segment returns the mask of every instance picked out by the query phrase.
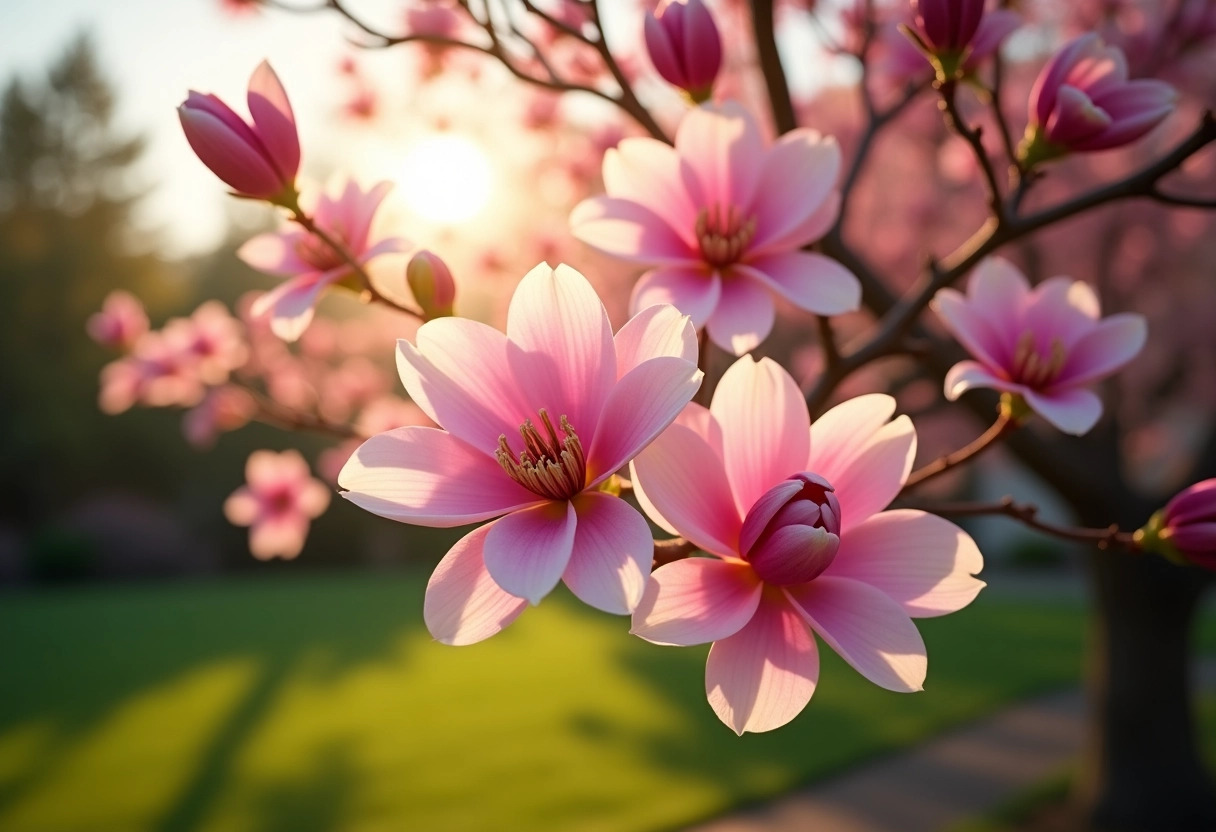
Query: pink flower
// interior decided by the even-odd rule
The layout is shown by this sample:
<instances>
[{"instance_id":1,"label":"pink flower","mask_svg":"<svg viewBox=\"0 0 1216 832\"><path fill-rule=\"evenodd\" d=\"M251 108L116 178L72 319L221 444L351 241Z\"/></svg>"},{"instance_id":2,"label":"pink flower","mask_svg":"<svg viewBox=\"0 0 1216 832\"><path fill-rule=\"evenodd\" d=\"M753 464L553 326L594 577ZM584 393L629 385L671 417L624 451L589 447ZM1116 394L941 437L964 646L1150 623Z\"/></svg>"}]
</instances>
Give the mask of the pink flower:
<instances>
[{"instance_id":1,"label":"pink flower","mask_svg":"<svg viewBox=\"0 0 1216 832\"><path fill-rule=\"evenodd\" d=\"M288 559L296 557L303 547L312 519L321 515L329 505L330 493L324 484L310 475L308 465L298 451L290 450L280 453L262 450L251 453L246 465L246 485L239 488L224 503L224 514L233 525L250 526L250 550L256 558L263 560L278 556Z\"/></svg>"},{"instance_id":2,"label":"pink flower","mask_svg":"<svg viewBox=\"0 0 1216 832\"><path fill-rule=\"evenodd\" d=\"M248 124L217 96L190 91L187 99L177 110L187 141L201 161L240 195L287 204L295 198L295 180L300 162L300 146L293 112L281 83L267 62L263 61L255 70L249 83L247 100L252 119Z\"/></svg>"},{"instance_id":3,"label":"pink flower","mask_svg":"<svg viewBox=\"0 0 1216 832\"><path fill-rule=\"evenodd\" d=\"M409 426L375 436L360 447L338 477L345 498L376 514L417 525L450 527L500 518L468 534L451 549L434 572L427 589L423 615L433 637L447 644L468 644L493 636L517 617L529 601L535 605L562 580L583 602L618 615L631 611L640 599L653 556L653 541L644 517L601 485L672 422L700 385L695 333L689 321L668 305L647 308L613 335L603 305L587 281L570 267L541 264L524 277L510 302L506 334L472 320L445 317L424 324L417 332L417 346L399 341L398 365L409 396L443 429Z\"/></svg>"},{"instance_id":4,"label":"pink flower","mask_svg":"<svg viewBox=\"0 0 1216 832\"><path fill-rule=\"evenodd\" d=\"M607 195L586 200L575 207L570 219L573 233L583 241L614 256L655 267L644 274L632 293L633 310L668 301L690 316L697 327L706 326L712 341L738 355L758 345L770 333L774 319L773 292L803 309L827 316L858 309L861 289L856 278L835 261L820 254L798 250L824 234L835 220L840 198L835 186L841 158L836 142L808 129L794 129L768 148L754 120L739 106L730 102L717 110L701 108L688 112L677 131L674 148L651 138L627 138L604 156L603 173Z\"/></svg>"},{"instance_id":5,"label":"pink flower","mask_svg":"<svg viewBox=\"0 0 1216 832\"><path fill-rule=\"evenodd\" d=\"M1146 323L1138 314L1116 314L1100 320L1099 300L1087 283L1055 276L1032 290L1024 276L1010 263L994 256L978 264L965 296L952 288L939 291L930 306L975 360L962 361L950 369L945 380L945 396L952 401L973 387L990 388L1022 396L1028 406L1061 431L1079 435L1091 429L1102 413L1101 398L1084 387L1119 370L1136 356L1146 340Z\"/></svg>"},{"instance_id":6,"label":"pink flower","mask_svg":"<svg viewBox=\"0 0 1216 832\"><path fill-rule=\"evenodd\" d=\"M122 290L117 290L109 293L105 299L101 310L90 317L86 326L88 333L93 340L104 346L124 351L132 348L139 338L148 331L149 322L142 303L130 293Z\"/></svg>"},{"instance_id":7,"label":"pink flower","mask_svg":"<svg viewBox=\"0 0 1216 832\"><path fill-rule=\"evenodd\" d=\"M1098 35L1090 33L1069 42L1043 69L1031 89L1027 132L1019 152L1025 163L1032 164L1071 152L1097 151L1127 144L1141 137L1163 120L1174 108L1178 94L1165 82L1149 79L1128 80L1126 57L1117 47L1104 45Z\"/></svg>"},{"instance_id":8,"label":"pink flower","mask_svg":"<svg viewBox=\"0 0 1216 832\"><path fill-rule=\"evenodd\" d=\"M633 461L632 474L638 501L658 525L689 540L711 556L678 560L656 569L633 616L633 634L662 645L691 645L713 642L706 668L706 691L712 709L735 733L768 731L791 721L811 699L820 673L814 632L869 680L888 690L920 691L927 667L925 646L911 618L939 616L965 607L985 584L971 576L983 566L980 553L968 535L939 517L913 510L882 511L901 490L915 455L916 432L906 415L888 423L896 404L890 396L873 394L846 401L811 424L801 392L792 378L774 361L744 356L724 374L708 410L691 403L675 423Z\"/></svg>"},{"instance_id":9,"label":"pink flower","mask_svg":"<svg viewBox=\"0 0 1216 832\"><path fill-rule=\"evenodd\" d=\"M1191 563L1210 570L1216 570L1216 479L1208 479L1190 486L1172 498L1161 512L1154 514L1146 528L1136 533L1137 539L1145 549L1162 553L1175 559Z\"/></svg>"},{"instance_id":10,"label":"pink flower","mask_svg":"<svg viewBox=\"0 0 1216 832\"><path fill-rule=\"evenodd\" d=\"M237 386L225 384L208 390L202 402L185 413L182 424L184 434L188 442L197 449L207 449L213 446L220 433L239 429L248 423L257 412L257 405L249 392Z\"/></svg>"},{"instance_id":11,"label":"pink flower","mask_svg":"<svg viewBox=\"0 0 1216 832\"><path fill-rule=\"evenodd\" d=\"M230 372L242 366L248 358L248 350L240 322L230 314L222 303L213 300L200 305L188 319L179 318L168 321L163 329L164 338L182 355L183 362L189 366L206 385L217 385L227 381Z\"/></svg>"},{"instance_id":12,"label":"pink flower","mask_svg":"<svg viewBox=\"0 0 1216 832\"><path fill-rule=\"evenodd\" d=\"M295 341L311 322L315 305L324 289L352 275L353 270L342 255L316 236L294 224L281 231L259 235L246 242L238 252L238 256L253 268L272 274L290 276L288 280L259 298L252 307L253 316L271 315L271 330L285 341ZM311 214L316 226L333 236L361 266L382 254L402 251L407 247L405 241L395 237L373 238L371 231L376 212L392 186L384 181L365 192L354 180L348 180L338 196L321 193Z\"/></svg>"},{"instance_id":13,"label":"pink flower","mask_svg":"<svg viewBox=\"0 0 1216 832\"><path fill-rule=\"evenodd\" d=\"M644 19L644 40L652 63L659 74L669 83L683 90L696 102L708 101L722 62L722 46L720 36L712 15L700 0L670 0L658 14L648 13Z\"/></svg>"},{"instance_id":14,"label":"pink flower","mask_svg":"<svg viewBox=\"0 0 1216 832\"><path fill-rule=\"evenodd\" d=\"M196 369L196 363L161 332L148 332L140 338L130 354L103 367L100 379L99 407L105 413L114 415L125 411L137 403L152 407L162 407L176 405L187 407L197 404L203 398L204 386Z\"/></svg>"}]
</instances>

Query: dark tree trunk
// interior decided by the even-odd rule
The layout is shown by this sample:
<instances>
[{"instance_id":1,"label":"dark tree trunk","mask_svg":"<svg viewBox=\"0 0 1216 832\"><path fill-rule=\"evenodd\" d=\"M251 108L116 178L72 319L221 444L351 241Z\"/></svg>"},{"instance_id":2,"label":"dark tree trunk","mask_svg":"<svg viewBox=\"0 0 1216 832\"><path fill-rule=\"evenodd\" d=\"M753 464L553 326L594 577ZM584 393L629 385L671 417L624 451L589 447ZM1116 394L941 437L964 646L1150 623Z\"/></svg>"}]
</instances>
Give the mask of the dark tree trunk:
<instances>
[{"instance_id":1,"label":"dark tree trunk","mask_svg":"<svg viewBox=\"0 0 1216 832\"><path fill-rule=\"evenodd\" d=\"M1084 820L1092 829L1113 832L1216 830L1216 788L1202 761L1196 737L1193 703L1192 637L1198 603L1207 579L1195 569L1176 567L1157 557L1113 552L1095 552L1090 561L1096 600L1089 655L1088 692L1092 713L1077 795Z\"/></svg>"}]
</instances>

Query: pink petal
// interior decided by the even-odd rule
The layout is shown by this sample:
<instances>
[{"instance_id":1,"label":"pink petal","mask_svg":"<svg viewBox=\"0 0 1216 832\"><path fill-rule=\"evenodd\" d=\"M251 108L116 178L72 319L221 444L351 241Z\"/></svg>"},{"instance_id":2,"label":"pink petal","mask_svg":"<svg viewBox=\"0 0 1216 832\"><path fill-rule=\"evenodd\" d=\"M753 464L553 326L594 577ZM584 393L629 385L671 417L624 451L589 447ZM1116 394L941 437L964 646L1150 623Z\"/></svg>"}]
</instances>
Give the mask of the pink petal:
<instances>
[{"instance_id":1,"label":"pink petal","mask_svg":"<svg viewBox=\"0 0 1216 832\"><path fill-rule=\"evenodd\" d=\"M648 359L661 356L674 356L696 364L698 359L698 345L695 329L688 317L669 304L660 304L646 307L629 320L614 336L618 379Z\"/></svg>"},{"instance_id":2,"label":"pink petal","mask_svg":"<svg viewBox=\"0 0 1216 832\"><path fill-rule=\"evenodd\" d=\"M601 492L585 492L572 501L577 517L572 554L562 578L567 587L583 602L602 611L614 614L630 614L638 604L650 574L654 549L650 528L645 519L631 506L620 498Z\"/></svg>"},{"instance_id":3,"label":"pink petal","mask_svg":"<svg viewBox=\"0 0 1216 832\"><path fill-rule=\"evenodd\" d=\"M840 192L833 190L828 195L818 209L807 217L799 224L790 228L787 232L761 241L755 240L749 248L748 257L754 259L770 254L786 252L804 246L804 241L812 241L820 239L834 226L838 219L841 200Z\"/></svg>"},{"instance_id":4,"label":"pink petal","mask_svg":"<svg viewBox=\"0 0 1216 832\"><path fill-rule=\"evenodd\" d=\"M425 323L416 333L417 348L403 340L398 341L397 365L403 383L412 400L434 421L459 438L489 455L493 454L500 436L505 435L511 440L517 440L519 426L527 419L537 419L536 409L544 403L529 401L511 358L512 347L504 334L482 323L462 318L446 317Z\"/></svg>"},{"instance_id":5,"label":"pink petal","mask_svg":"<svg viewBox=\"0 0 1216 832\"><path fill-rule=\"evenodd\" d=\"M810 583L785 587L784 591L817 634L854 668L873 683L886 689L901 692L913 692L922 690L927 668L927 657L924 643L912 620L899 604L877 588L853 579L821 575Z\"/></svg>"},{"instance_id":6,"label":"pink petal","mask_svg":"<svg viewBox=\"0 0 1216 832\"><path fill-rule=\"evenodd\" d=\"M594 197L577 204L570 215L570 227L574 236L591 246L617 258L649 265L690 265L699 261L699 252L691 247L661 218L649 208L627 200L604 197Z\"/></svg>"},{"instance_id":7,"label":"pink petal","mask_svg":"<svg viewBox=\"0 0 1216 832\"><path fill-rule=\"evenodd\" d=\"M781 597L771 598L766 595L749 624L733 636L716 642L710 650L706 668L706 690L709 703L721 720L740 735L745 731L758 732L772 730L786 724L801 712L814 693L819 673L818 653L812 636L798 614Z\"/></svg>"},{"instance_id":8,"label":"pink petal","mask_svg":"<svg viewBox=\"0 0 1216 832\"><path fill-rule=\"evenodd\" d=\"M189 144L201 161L224 182L240 192L261 198L272 196L282 190L282 179L278 172L260 152L260 142L255 138L251 140L245 130L234 130L230 122L216 114L193 106L182 105L177 111Z\"/></svg>"},{"instance_id":9,"label":"pink petal","mask_svg":"<svg viewBox=\"0 0 1216 832\"><path fill-rule=\"evenodd\" d=\"M495 635L515 620L528 604L525 600L506 593L494 581L485 567L483 556L484 543L492 525L477 528L459 540L448 552L433 572L427 586L424 604L424 620L432 636L442 643L456 646L472 644Z\"/></svg>"},{"instance_id":10,"label":"pink petal","mask_svg":"<svg viewBox=\"0 0 1216 832\"><path fill-rule=\"evenodd\" d=\"M753 259L734 268L750 275L800 308L821 315L836 315L858 310L861 300L861 286L857 278L837 261L814 252L792 251Z\"/></svg>"},{"instance_id":11,"label":"pink petal","mask_svg":"<svg viewBox=\"0 0 1216 832\"><path fill-rule=\"evenodd\" d=\"M959 292L947 288L939 291L930 303L931 307L949 331L971 355L984 365L992 368L1005 367L1012 353L1011 344L1016 341L1016 335L1006 334L1002 330L1011 329L1007 324L1002 324L1000 329L993 325L985 314L979 311L977 303L966 298Z\"/></svg>"},{"instance_id":12,"label":"pink petal","mask_svg":"<svg viewBox=\"0 0 1216 832\"><path fill-rule=\"evenodd\" d=\"M603 161L603 178L605 190L610 197L626 200L646 206L660 215L691 250L698 246L695 231L697 208L693 205L683 181L680 157L669 144L645 137L634 137L622 140L617 147L606 152Z\"/></svg>"},{"instance_id":13,"label":"pink petal","mask_svg":"<svg viewBox=\"0 0 1216 832\"><path fill-rule=\"evenodd\" d=\"M716 558L693 557L672 562L655 570L633 615L631 633L654 643L686 646L711 642L734 635L750 621L760 602L763 585L749 565L736 561L723 561Z\"/></svg>"},{"instance_id":14,"label":"pink petal","mask_svg":"<svg viewBox=\"0 0 1216 832\"><path fill-rule=\"evenodd\" d=\"M507 335L526 355L526 364L516 363L516 377L527 385L529 396L547 408L556 425L559 416L567 416L574 429L586 440L595 435L601 410L617 376L617 364L612 331L605 308L593 288L581 274L564 264L554 269L542 263L526 274L513 294L508 313ZM519 372L526 365L528 372Z\"/></svg>"},{"instance_id":15,"label":"pink petal","mask_svg":"<svg viewBox=\"0 0 1216 832\"><path fill-rule=\"evenodd\" d=\"M1140 352L1147 338L1147 325L1142 315L1126 313L1110 316L1098 322L1090 332L1084 335L1069 349L1066 363L1059 378L1059 383L1074 386L1084 385L1108 376L1128 363Z\"/></svg>"},{"instance_id":16,"label":"pink petal","mask_svg":"<svg viewBox=\"0 0 1216 832\"><path fill-rule=\"evenodd\" d=\"M856 579L881 590L898 603L907 615L914 618L939 616L962 609L972 601L985 584L972 576L983 568L982 555L972 538L952 523L934 515L914 510L895 510L875 514L843 535L837 555L822 575Z\"/></svg>"},{"instance_id":17,"label":"pink petal","mask_svg":"<svg viewBox=\"0 0 1216 832\"><path fill-rule=\"evenodd\" d=\"M265 273L287 276L314 272L315 268L301 260L296 252L295 245L303 235L296 233L261 233L247 241L237 250L237 256L250 267Z\"/></svg>"},{"instance_id":18,"label":"pink petal","mask_svg":"<svg viewBox=\"0 0 1216 832\"><path fill-rule=\"evenodd\" d=\"M291 106L280 81L267 62L263 61L255 70L248 85L247 102L256 132L269 154L271 160L285 182L294 180L300 164L300 147L295 120Z\"/></svg>"},{"instance_id":19,"label":"pink petal","mask_svg":"<svg viewBox=\"0 0 1216 832\"><path fill-rule=\"evenodd\" d=\"M1061 390L1045 391L1024 390L1023 394L1027 402L1034 411L1058 429L1071 435L1081 435L1087 432L1096 424L1102 413L1102 401L1094 392L1084 389L1070 388Z\"/></svg>"},{"instance_id":20,"label":"pink petal","mask_svg":"<svg viewBox=\"0 0 1216 832\"><path fill-rule=\"evenodd\" d=\"M744 214L753 214L757 220L757 232L752 244L753 249L760 249L775 240L785 240L788 248L796 248L813 241L813 237L796 238L790 235L818 212L829 198L837 180L841 163L841 151L835 139L822 137L816 130L800 128L783 135L770 149L764 159L760 182L751 207Z\"/></svg>"},{"instance_id":21,"label":"pink petal","mask_svg":"<svg viewBox=\"0 0 1216 832\"><path fill-rule=\"evenodd\" d=\"M506 592L536 604L556 586L571 560L577 522L574 505L566 501L553 501L512 512L492 524L484 544L485 566L496 583Z\"/></svg>"},{"instance_id":22,"label":"pink petal","mask_svg":"<svg viewBox=\"0 0 1216 832\"><path fill-rule=\"evenodd\" d=\"M831 482L840 501L842 530L846 531L887 506L900 491L911 469L916 449L916 433L911 421L904 415L884 425L896 405L891 397L881 394L869 394L837 405L818 419L811 427L811 448L807 470L820 474Z\"/></svg>"},{"instance_id":23,"label":"pink petal","mask_svg":"<svg viewBox=\"0 0 1216 832\"><path fill-rule=\"evenodd\" d=\"M713 450L716 456L720 459L724 457L724 445L721 427L717 422L709 409L695 402L690 402L681 412L674 423L690 429L705 441Z\"/></svg>"},{"instance_id":24,"label":"pink petal","mask_svg":"<svg viewBox=\"0 0 1216 832\"><path fill-rule=\"evenodd\" d=\"M991 256L981 262L974 270L968 284L968 300L972 305L973 311L987 322L989 331L995 334L1003 347L1011 349L1020 333L1020 316L1015 312L1022 308L1031 292L1030 285L1019 269L1003 257ZM1002 352L994 357L1005 360Z\"/></svg>"},{"instance_id":25,"label":"pink petal","mask_svg":"<svg viewBox=\"0 0 1216 832\"><path fill-rule=\"evenodd\" d=\"M1091 287L1081 281L1075 281L1066 277L1053 277L1038 285L1024 303L1023 316L1023 327L1034 332L1041 350L1049 345L1052 338L1058 337L1068 349L1092 329L1099 315L1098 300Z\"/></svg>"},{"instance_id":26,"label":"pink petal","mask_svg":"<svg viewBox=\"0 0 1216 832\"><path fill-rule=\"evenodd\" d=\"M721 378L712 400L711 411L722 431L724 442L724 466L739 516L745 516L755 502L771 487L802 470L801 461L807 459L809 447L809 416L799 387L785 370L768 357L756 362L751 356L745 356L733 364Z\"/></svg>"},{"instance_id":27,"label":"pink petal","mask_svg":"<svg viewBox=\"0 0 1216 832\"><path fill-rule=\"evenodd\" d=\"M251 527L249 540L251 553L260 560L266 560L276 556L291 559L299 555L307 538L309 527L308 519L297 515L287 514L272 518L264 519Z\"/></svg>"},{"instance_id":28,"label":"pink petal","mask_svg":"<svg viewBox=\"0 0 1216 832\"><path fill-rule=\"evenodd\" d=\"M242 486L232 493L225 501L223 507L224 515L229 522L237 526L250 526L256 521L261 512L261 505L258 499L247 486Z\"/></svg>"},{"instance_id":29,"label":"pink petal","mask_svg":"<svg viewBox=\"0 0 1216 832\"><path fill-rule=\"evenodd\" d=\"M478 452L447 432L428 427L408 426L380 434L364 442L354 453L340 472L338 481L346 499L375 514L408 523L437 527L449 527L487 520L501 514L537 505L542 499L510 479L491 456Z\"/></svg>"},{"instance_id":30,"label":"pink petal","mask_svg":"<svg viewBox=\"0 0 1216 832\"><path fill-rule=\"evenodd\" d=\"M646 361L628 373L616 384L604 406L601 423L587 452L587 474L589 483L594 485L626 464L672 423L699 388L703 375L694 362L670 356L661 356Z\"/></svg>"},{"instance_id":31,"label":"pink petal","mask_svg":"<svg viewBox=\"0 0 1216 832\"><path fill-rule=\"evenodd\" d=\"M950 401L955 401L966 391L975 388L985 388L1006 391L1019 391L1023 387L995 375L979 362L967 360L958 363L951 367L946 376L944 386L944 395Z\"/></svg>"},{"instance_id":32,"label":"pink petal","mask_svg":"<svg viewBox=\"0 0 1216 832\"><path fill-rule=\"evenodd\" d=\"M742 520L728 487L722 460L704 440L686 427L674 424L665 431L632 462L631 476L639 503L650 516L674 533L684 537L706 551L728 557L737 557L737 542Z\"/></svg>"},{"instance_id":33,"label":"pink petal","mask_svg":"<svg viewBox=\"0 0 1216 832\"><path fill-rule=\"evenodd\" d=\"M721 280L717 273L706 271L704 266L672 266L652 270L645 273L635 286L631 297L630 308L635 314L654 304L671 304L681 313L690 317L694 327L702 327L717 308L721 294Z\"/></svg>"},{"instance_id":34,"label":"pink petal","mask_svg":"<svg viewBox=\"0 0 1216 832\"><path fill-rule=\"evenodd\" d=\"M276 336L287 342L295 342L308 327L314 314L316 304L322 291L330 285L330 281L317 274L307 274L288 280L258 298L251 307L251 314L256 318L270 311L270 328Z\"/></svg>"},{"instance_id":35,"label":"pink petal","mask_svg":"<svg viewBox=\"0 0 1216 832\"><path fill-rule=\"evenodd\" d=\"M765 153L764 141L755 122L745 109L734 102L727 102L715 110L707 107L695 108L688 112L677 129L674 146L687 166L686 185L690 190L694 203L703 208L718 203L724 206L736 205L741 208L750 205L759 181Z\"/></svg>"},{"instance_id":36,"label":"pink petal","mask_svg":"<svg viewBox=\"0 0 1216 832\"><path fill-rule=\"evenodd\" d=\"M712 341L724 350L735 355L742 355L760 344L770 334L775 318L775 312L770 292L763 284L741 274L722 281L721 296L714 312L706 323L707 332Z\"/></svg>"},{"instance_id":37,"label":"pink petal","mask_svg":"<svg viewBox=\"0 0 1216 832\"><path fill-rule=\"evenodd\" d=\"M306 516L312 518L320 516L328 507L331 501L331 490L319 481L310 478L301 485L297 500L297 506L300 512Z\"/></svg>"}]
</instances>

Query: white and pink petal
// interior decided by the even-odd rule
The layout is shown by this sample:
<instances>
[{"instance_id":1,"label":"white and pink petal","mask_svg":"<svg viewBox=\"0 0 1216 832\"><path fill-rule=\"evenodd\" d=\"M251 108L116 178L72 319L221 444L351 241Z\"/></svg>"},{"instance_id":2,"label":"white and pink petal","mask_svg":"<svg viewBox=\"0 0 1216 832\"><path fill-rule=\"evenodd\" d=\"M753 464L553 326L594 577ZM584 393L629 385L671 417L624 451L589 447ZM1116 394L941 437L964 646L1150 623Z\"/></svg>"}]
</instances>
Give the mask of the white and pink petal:
<instances>
[{"instance_id":1,"label":"white and pink petal","mask_svg":"<svg viewBox=\"0 0 1216 832\"><path fill-rule=\"evenodd\" d=\"M475 643L495 635L515 620L527 605L527 601L505 592L492 579L485 567L483 553L485 539L492 526L487 524L474 530L459 540L448 552L433 572L426 589L423 612L426 625L432 636L441 643L458 646Z\"/></svg>"}]
</instances>

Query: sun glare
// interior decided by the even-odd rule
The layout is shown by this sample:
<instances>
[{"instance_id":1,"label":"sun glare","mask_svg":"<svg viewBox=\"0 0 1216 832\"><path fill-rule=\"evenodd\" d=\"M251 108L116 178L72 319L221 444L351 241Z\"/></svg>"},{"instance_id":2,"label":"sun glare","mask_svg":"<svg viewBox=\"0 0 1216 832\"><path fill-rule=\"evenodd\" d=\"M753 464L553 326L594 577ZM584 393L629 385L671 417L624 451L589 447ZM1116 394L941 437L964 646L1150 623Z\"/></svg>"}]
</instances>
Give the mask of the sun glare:
<instances>
[{"instance_id":1,"label":"sun glare","mask_svg":"<svg viewBox=\"0 0 1216 832\"><path fill-rule=\"evenodd\" d=\"M400 192L409 208L421 217L443 224L459 223L472 219L485 208L491 196L494 174L489 160L484 152L476 143L461 135L442 133L429 135L412 144L407 151L399 172Z\"/></svg>"}]
</instances>

